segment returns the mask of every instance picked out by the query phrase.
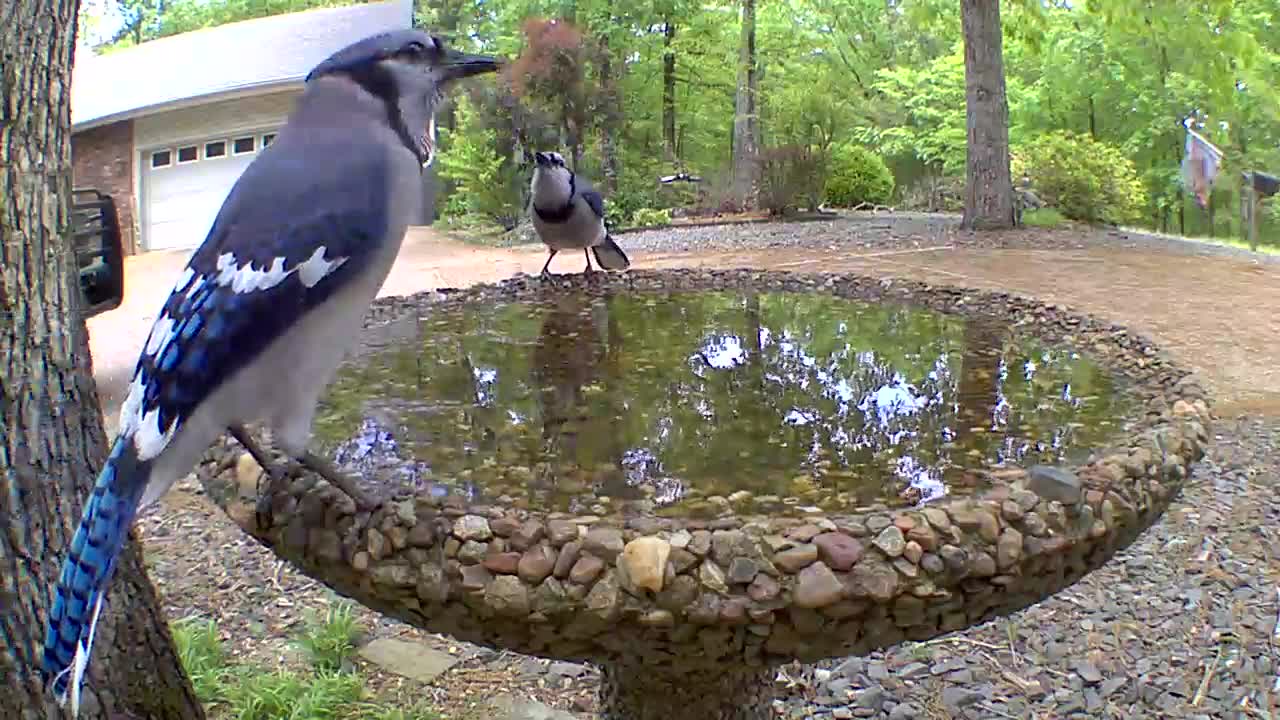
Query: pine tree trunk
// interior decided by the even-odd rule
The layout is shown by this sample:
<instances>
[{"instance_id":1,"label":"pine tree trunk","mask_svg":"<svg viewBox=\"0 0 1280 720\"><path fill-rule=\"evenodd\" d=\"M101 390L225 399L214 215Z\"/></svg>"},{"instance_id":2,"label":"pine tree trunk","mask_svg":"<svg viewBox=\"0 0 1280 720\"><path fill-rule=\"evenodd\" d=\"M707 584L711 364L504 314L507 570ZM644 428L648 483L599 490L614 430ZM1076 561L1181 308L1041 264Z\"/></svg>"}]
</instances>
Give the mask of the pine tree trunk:
<instances>
[{"instance_id":1,"label":"pine tree trunk","mask_svg":"<svg viewBox=\"0 0 1280 720\"><path fill-rule=\"evenodd\" d=\"M621 113L619 91L619 80L616 73L607 31L602 33L600 42L601 48L600 72L603 95L603 121L601 125L601 151L603 187L607 194L613 192L618 188L619 165L617 147L618 138L622 131Z\"/></svg>"},{"instance_id":2,"label":"pine tree trunk","mask_svg":"<svg viewBox=\"0 0 1280 720\"><path fill-rule=\"evenodd\" d=\"M673 20L669 15L664 20L663 90L663 126L664 148L667 161L674 162L678 157L676 130L676 55L673 45L677 30Z\"/></svg>"},{"instance_id":3,"label":"pine tree trunk","mask_svg":"<svg viewBox=\"0 0 1280 720\"><path fill-rule=\"evenodd\" d=\"M756 207L756 192L758 169L757 157L758 149L756 102L756 92L758 84L755 39L756 35L756 0L742 0L742 23L732 151L734 193L744 210Z\"/></svg>"},{"instance_id":4,"label":"pine tree trunk","mask_svg":"<svg viewBox=\"0 0 1280 720\"><path fill-rule=\"evenodd\" d=\"M1002 35L998 0L961 0L966 79L967 169L966 196L962 226L968 229L983 230L1012 228L1014 219L1008 133L1008 111L1002 53Z\"/></svg>"},{"instance_id":5,"label":"pine tree trunk","mask_svg":"<svg viewBox=\"0 0 1280 720\"><path fill-rule=\"evenodd\" d=\"M72 254L65 240L70 217L70 82L77 0L5 0L0 38L0 156L6 159L0 167L0 530L0 716L7 720L62 717L44 687L40 669L47 601L85 498L106 455L106 444ZM204 714L179 664L155 590L145 575L137 541L131 541L122 555L94 647L94 658L82 699L81 718L200 719Z\"/></svg>"}]
</instances>

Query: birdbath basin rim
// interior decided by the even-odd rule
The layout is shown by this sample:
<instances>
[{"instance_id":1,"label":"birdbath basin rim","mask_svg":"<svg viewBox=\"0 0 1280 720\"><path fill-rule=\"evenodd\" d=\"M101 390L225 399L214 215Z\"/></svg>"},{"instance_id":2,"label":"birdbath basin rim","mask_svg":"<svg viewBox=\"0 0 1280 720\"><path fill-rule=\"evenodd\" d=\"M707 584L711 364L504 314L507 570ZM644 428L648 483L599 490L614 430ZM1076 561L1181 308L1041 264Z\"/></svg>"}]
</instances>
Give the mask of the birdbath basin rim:
<instances>
[{"instance_id":1,"label":"birdbath basin rim","mask_svg":"<svg viewBox=\"0 0 1280 720\"><path fill-rule=\"evenodd\" d=\"M429 496L387 498L374 512L357 512L349 498L300 467L286 490L273 497L269 527L255 521L252 497L259 470L232 439L224 438L208 452L197 473L207 491L244 530L307 574L376 611L463 640L545 657L713 674L726 666L763 667L782 662L864 653L908 640L923 640L1026 607L1072 584L1130 542L1161 515L1205 451L1211 418L1206 396L1193 377L1145 339L1104 321L1008 294L857 276L750 271L664 270L546 281L524 276L467 290L380 299L366 323L370 333L457 299L516 298L592 288L626 292L743 288L762 291L817 292L877 302L910 303L945 313L1003 316L1015 331L1089 347L1097 362L1126 378L1143 411L1120 440L1079 465L1011 468L1002 482L966 496L948 497L920 506L781 517L726 510L722 517L690 519L637 516L626 519L475 504Z\"/></svg>"}]
</instances>

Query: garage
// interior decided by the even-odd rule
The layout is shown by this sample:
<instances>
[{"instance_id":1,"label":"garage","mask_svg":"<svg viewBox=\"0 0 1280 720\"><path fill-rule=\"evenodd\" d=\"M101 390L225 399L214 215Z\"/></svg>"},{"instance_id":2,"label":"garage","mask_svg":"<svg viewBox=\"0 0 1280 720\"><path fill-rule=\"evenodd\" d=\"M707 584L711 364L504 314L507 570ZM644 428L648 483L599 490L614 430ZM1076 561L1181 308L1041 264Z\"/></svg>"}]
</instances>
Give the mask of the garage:
<instances>
[{"instance_id":1,"label":"garage","mask_svg":"<svg viewBox=\"0 0 1280 720\"><path fill-rule=\"evenodd\" d=\"M142 181L142 235L147 250L191 249L203 242L224 200L237 179L259 152L274 139L274 131L240 133L227 137L212 137L145 150L141 153Z\"/></svg>"}]
</instances>

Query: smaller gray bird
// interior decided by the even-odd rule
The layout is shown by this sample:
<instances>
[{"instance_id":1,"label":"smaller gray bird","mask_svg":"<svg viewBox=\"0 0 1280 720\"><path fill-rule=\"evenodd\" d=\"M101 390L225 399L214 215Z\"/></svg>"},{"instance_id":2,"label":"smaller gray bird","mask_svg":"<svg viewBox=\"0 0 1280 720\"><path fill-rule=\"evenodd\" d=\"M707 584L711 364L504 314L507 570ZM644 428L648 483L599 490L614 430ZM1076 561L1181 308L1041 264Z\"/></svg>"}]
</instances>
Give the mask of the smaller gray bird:
<instances>
[{"instance_id":1,"label":"smaller gray bird","mask_svg":"<svg viewBox=\"0 0 1280 720\"><path fill-rule=\"evenodd\" d=\"M597 263L606 270L624 270L631 265L626 255L610 236L604 222L604 199L585 178L576 175L566 167L564 158L557 152L536 152L535 158L536 165L531 184L530 214L535 231L550 250L550 255L541 272L543 276L549 275L549 264L559 250L583 249L587 264L584 274L593 273L588 249L595 254Z\"/></svg>"}]
</instances>

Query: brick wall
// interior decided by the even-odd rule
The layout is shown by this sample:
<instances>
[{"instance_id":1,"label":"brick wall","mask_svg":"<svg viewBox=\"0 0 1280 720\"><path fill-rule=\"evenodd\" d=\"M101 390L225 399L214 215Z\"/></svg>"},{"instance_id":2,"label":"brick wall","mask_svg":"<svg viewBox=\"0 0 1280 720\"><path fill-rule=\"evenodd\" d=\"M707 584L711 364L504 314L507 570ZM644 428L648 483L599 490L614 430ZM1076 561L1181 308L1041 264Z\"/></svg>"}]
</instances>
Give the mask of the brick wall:
<instances>
[{"instance_id":1,"label":"brick wall","mask_svg":"<svg viewBox=\"0 0 1280 720\"><path fill-rule=\"evenodd\" d=\"M126 120L77 133L72 136L73 182L76 188L92 188L113 196L119 215L125 254L137 253L136 199L134 195L133 170L134 157L133 146L133 120Z\"/></svg>"}]
</instances>

